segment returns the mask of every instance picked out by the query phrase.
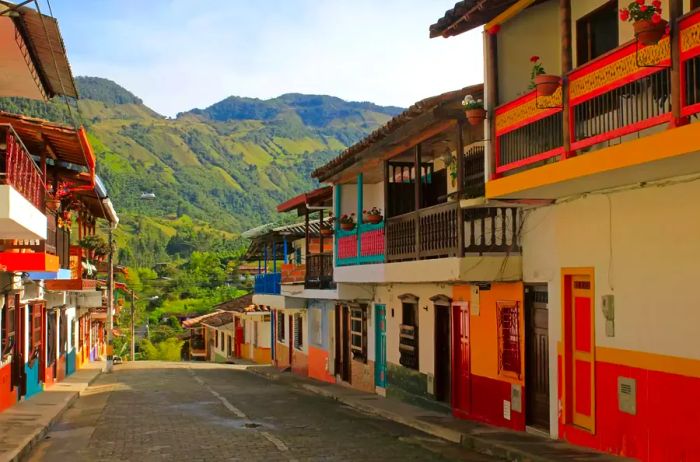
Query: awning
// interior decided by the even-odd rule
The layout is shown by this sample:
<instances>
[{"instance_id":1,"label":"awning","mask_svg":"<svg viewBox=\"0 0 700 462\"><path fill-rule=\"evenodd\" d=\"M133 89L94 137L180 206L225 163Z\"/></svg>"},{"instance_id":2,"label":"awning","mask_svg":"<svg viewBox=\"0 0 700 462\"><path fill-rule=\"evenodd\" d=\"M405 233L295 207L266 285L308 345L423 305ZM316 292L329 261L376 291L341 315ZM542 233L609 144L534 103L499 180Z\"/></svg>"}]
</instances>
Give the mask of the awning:
<instances>
[{"instance_id":1,"label":"awning","mask_svg":"<svg viewBox=\"0 0 700 462\"><path fill-rule=\"evenodd\" d=\"M291 211L296 209L302 211L306 209L306 206L331 206L333 192L332 187L326 186L312 191L301 194L277 206L277 211L281 213Z\"/></svg>"}]
</instances>

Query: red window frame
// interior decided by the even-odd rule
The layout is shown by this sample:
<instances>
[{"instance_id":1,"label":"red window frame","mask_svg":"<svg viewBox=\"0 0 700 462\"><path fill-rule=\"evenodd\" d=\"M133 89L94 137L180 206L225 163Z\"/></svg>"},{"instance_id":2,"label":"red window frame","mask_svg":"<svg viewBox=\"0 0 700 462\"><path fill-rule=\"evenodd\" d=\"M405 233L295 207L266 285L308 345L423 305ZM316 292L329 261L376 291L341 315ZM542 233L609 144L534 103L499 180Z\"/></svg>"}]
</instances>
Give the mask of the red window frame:
<instances>
[{"instance_id":1,"label":"red window frame","mask_svg":"<svg viewBox=\"0 0 700 462\"><path fill-rule=\"evenodd\" d=\"M520 312L519 301L497 301L498 313L498 321L499 373L511 373L520 378L522 370L521 356Z\"/></svg>"}]
</instances>

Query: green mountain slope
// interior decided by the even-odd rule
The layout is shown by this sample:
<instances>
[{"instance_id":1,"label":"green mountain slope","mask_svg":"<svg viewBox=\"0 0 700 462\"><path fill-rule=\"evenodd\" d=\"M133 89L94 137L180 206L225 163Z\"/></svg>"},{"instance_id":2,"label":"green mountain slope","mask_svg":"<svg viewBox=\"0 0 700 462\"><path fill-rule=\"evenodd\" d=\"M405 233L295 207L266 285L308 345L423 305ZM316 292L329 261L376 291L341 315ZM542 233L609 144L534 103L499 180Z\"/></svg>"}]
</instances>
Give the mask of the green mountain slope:
<instances>
[{"instance_id":1,"label":"green mountain slope","mask_svg":"<svg viewBox=\"0 0 700 462\"><path fill-rule=\"evenodd\" d=\"M98 158L98 172L105 181L119 213L126 216L150 217L154 223L173 222L185 214L202 226L228 233L237 233L250 227L275 219L274 207L280 202L313 186L308 173L398 113L400 108L378 106L371 103L348 102L329 96L290 94L267 100L232 96L207 108L180 113L175 119L163 117L144 105L138 97L111 81L94 77L78 77L76 81L82 98L72 110L73 120L79 113L89 130ZM0 100L0 109L66 122L71 122L71 113L62 101L54 101L48 104L20 99ZM156 200L144 201L140 195L145 192L155 192Z\"/></svg>"}]
</instances>

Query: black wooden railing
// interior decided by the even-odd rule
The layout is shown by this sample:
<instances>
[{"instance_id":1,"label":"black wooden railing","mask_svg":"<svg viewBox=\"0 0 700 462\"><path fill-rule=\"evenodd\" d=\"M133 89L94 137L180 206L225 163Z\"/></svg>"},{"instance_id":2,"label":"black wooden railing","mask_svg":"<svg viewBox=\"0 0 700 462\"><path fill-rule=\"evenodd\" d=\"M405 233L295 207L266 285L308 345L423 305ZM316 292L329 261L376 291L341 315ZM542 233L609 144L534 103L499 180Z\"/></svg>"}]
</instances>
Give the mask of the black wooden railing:
<instances>
[{"instance_id":1,"label":"black wooden railing","mask_svg":"<svg viewBox=\"0 0 700 462\"><path fill-rule=\"evenodd\" d=\"M388 219L386 227L387 239L386 258L388 262L460 256L460 243L464 245L463 254L517 253L521 251L518 237L520 222L517 208L484 208L460 210L458 202L450 202ZM458 220L463 220L463 239L460 241Z\"/></svg>"},{"instance_id":2,"label":"black wooden railing","mask_svg":"<svg viewBox=\"0 0 700 462\"><path fill-rule=\"evenodd\" d=\"M483 145L477 145L469 148L464 154L463 167L464 172L463 177L463 198L473 198L485 196L484 156L485 150Z\"/></svg>"},{"instance_id":3,"label":"black wooden railing","mask_svg":"<svg viewBox=\"0 0 700 462\"><path fill-rule=\"evenodd\" d=\"M335 285L333 278L333 254L311 254L307 256L306 265L306 273L305 288L310 289L333 289Z\"/></svg>"}]
</instances>

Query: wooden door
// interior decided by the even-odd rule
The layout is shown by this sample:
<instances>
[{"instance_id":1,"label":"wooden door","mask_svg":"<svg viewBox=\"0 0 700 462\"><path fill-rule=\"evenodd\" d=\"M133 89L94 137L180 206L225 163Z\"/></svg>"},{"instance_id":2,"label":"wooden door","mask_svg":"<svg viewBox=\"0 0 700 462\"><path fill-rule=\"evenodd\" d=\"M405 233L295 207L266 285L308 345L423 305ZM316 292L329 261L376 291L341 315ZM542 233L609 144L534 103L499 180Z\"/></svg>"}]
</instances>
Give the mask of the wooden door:
<instances>
[{"instance_id":1,"label":"wooden door","mask_svg":"<svg viewBox=\"0 0 700 462\"><path fill-rule=\"evenodd\" d=\"M382 388L386 388L387 384L386 343L386 305L375 304L375 329L376 335L375 339L376 349L375 376L375 385Z\"/></svg>"},{"instance_id":2,"label":"wooden door","mask_svg":"<svg viewBox=\"0 0 700 462\"><path fill-rule=\"evenodd\" d=\"M453 364L453 375L452 399L453 415L464 418L468 417L471 407L471 388L470 365L470 335L469 304L466 302L452 304L452 325L453 333L452 340L453 348L452 352Z\"/></svg>"},{"instance_id":3,"label":"wooden door","mask_svg":"<svg viewBox=\"0 0 700 462\"><path fill-rule=\"evenodd\" d=\"M567 302L567 333L569 338L567 342L566 377L568 381L567 388L573 396L568 400L569 408L570 422L577 426L593 432L595 428L595 370L594 353L595 345L593 292L591 275L576 274L567 278L569 286L567 291L569 295Z\"/></svg>"},{"instance_id":4,"label":"wooden door","mask_svg":"<svg viewBox=\"0 0 700 462\"><path fill-rule=\"evenodd\" d=\"M548 335L548 294L546 285L532 285L525 288L526 355L526 381L525 385L526 395L526 419L527 425L549 431L549 365L548 348L549 344Z\"/></svg>"},{"instance_id":5,"label":"wooden door","mask_svg":"<svg viewBox=\"0 0 700 462\"><path fill-rule=\"evenodd\" d=\"M351 380L350 366L351 356L350 322L350 308L346 305L342 305L342 325L341 329L342 341L342 357L343 355L341 375L342 380L349 383Z\"/></svg>"},{"instance_id":6,"label":"wooden door","mask_svg":"<svg viewBox=\"0 0 700 462\"><path fill-rule=\"evenodd\" d=\"M434 362L435 366L434 389L436 399L450 404L451 388L451 340L450 307L435 304L435 355Z\"/></svg>"},{"instance_id":7,"label":"wooden door","mask_svg":"<svg viewBox=\"0 0 700 462\"><path fill-rule=\"evenodd\" d=\"M234 356L237 358L241 358L242 352L242 345L244 341L244 335L245 335L243 327L240 322L239 318L235 318L235 322L234 326L235 330L234 335Z\"/></svg>"}]
</instances>

